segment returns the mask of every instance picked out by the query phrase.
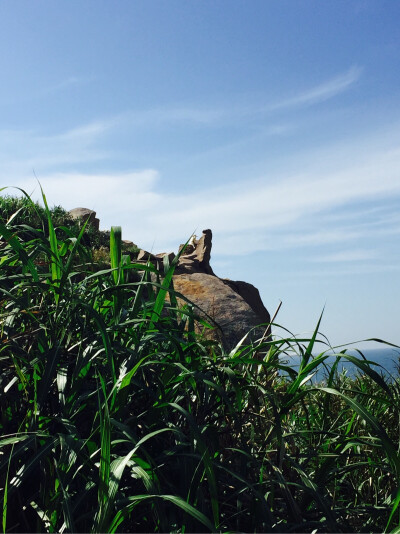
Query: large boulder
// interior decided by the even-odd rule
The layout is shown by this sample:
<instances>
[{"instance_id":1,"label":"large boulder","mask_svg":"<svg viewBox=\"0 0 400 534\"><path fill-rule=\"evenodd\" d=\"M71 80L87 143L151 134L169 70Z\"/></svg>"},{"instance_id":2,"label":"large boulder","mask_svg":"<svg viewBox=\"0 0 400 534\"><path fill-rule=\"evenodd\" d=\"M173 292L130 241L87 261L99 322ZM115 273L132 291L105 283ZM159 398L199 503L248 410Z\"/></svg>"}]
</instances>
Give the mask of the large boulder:
<instances>
[{"instance_id":1,"label":"large boulder","mask_svg":"<svg viewBox=\"0 0 400 534\"><path fill-rule=\"evenodd\" d=\"M250 338L260 337L265 333L266 327L253 329L261 324L267 325L270 321L270 316L262 301L258 290L252 285L246 282L223 279L216 276L210 265L212 242L212 231L208 229L202 231L202 235L199 240L193 235L180 258L173 280L175 289L191 301L197 306L196 313L208 320L212 319L216 327L213 331L205 334L221 342L228 350L234 347L250 330L254 329ZM182 250L183 244L178 250Z\"/></svg>"},{"instance_id":2,"label":"large boulder","mask_svg":"<svg viewBox=\"0 0 400 534\"><path fill-rule=\"evenodd\" d=\"M260 338L265 332L266 324L270 322L270 315L262 303L257 289L253 286L244 282L233 282L221 279L214 275L198 272L176 274L173 279L175 290L182 294L197 306L195 313L215 326L214 330L204 330L204 336L220 341L228 351L236 346L243 337L252 329L249 339ZM242 296L234 287L245 287L247 291L242 291ZM253 329L261 324L265 324L264 327ZM247 301L245 297L250 295L251 299Z\"/></svg>"}]
</instances>

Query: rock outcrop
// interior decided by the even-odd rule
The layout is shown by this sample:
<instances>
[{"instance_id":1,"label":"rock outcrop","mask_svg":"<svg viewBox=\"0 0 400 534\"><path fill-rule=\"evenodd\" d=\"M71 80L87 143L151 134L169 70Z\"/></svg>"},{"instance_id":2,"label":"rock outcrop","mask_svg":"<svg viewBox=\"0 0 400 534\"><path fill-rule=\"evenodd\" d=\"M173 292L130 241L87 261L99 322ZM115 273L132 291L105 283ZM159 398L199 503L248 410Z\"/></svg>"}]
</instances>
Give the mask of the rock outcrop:
<instances>
[{"instance_id":1,"label":"rock outcrop","mask_svg":"<svg viewBox=\"0 0 400 534\"><path fill-rule=\"evenodd\" d=\"M270 316L262 301L258 290L252 285L245 282L219 278L214 273L210 265L212 238L212 230L204 230L202 237L198 240L194 239L193 244L188 245L181 256L173 278L175 290L183 295L197 306L196 313L210 322L210 317L215 324L215 329L211 331L204 331L205 335L221 342L228 350L232 348L251 330L261 324L267 325L270 321ZM264 334L266 326L262 328L255 329L249 337L258 338Z\"/></svg>"},{"instance_id":2,"label":"rock outcrop","mask_svg":"<svg viewBox=\"0 0 400 534\"><path fill-rule=\"evenodd\" d=\"M211 322L215 328L204 330L204 336L220 341L228 351L233 348L251 330L250 338L260 338L265 332L267 326L270 322L270 316L262 301L258 290L251 284L241 281L234 281L217 277L210 266L212 242L212 231L208 229L202 231L202 236L198 239L193 235L180 256L173 279L175 290L194 304L197 316ZM149 261L162 271L163 259L167 254L170 264L175 257L174 253L153 254L141 249L135 261L145 264ZM77 208L69 212L73 218L80 218L85 222L88 218L90 223L99 230L99 221L96 217L96 212L85 208ZM183 299L178 299L182 305L187 302ZM184 245L180 245L179 252L183 249ZM197 329L201 329L200 322ZM259 325L264 327L254 328Z\"/></svg>"}]
</instances>

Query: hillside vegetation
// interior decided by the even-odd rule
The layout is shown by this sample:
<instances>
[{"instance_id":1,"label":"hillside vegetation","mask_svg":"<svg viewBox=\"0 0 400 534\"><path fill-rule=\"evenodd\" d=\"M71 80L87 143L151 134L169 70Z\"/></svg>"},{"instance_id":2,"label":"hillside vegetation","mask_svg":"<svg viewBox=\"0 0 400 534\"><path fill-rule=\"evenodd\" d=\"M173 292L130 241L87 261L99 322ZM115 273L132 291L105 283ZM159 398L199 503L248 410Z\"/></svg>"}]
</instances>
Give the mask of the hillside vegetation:
<instances>
[{"instance_id":1,"label":"hillside vegetation","mask_svg":"<svg viewBox=\"0 0 400 534\"><path fill-rule=\"evenodd\" d=\"M44 209L27 198L18 201L10 197L0 198L0 317L1 333L0 356L0 479L3 532L399 532L400 468L399 444L400 384L397 379L388 383L370 361L338 352L336 363L325 370L326 382L314 385L310 377L326 362L329 345L318 332L319 323L311 339L297 339L289 333L250 345L245 340L231 352L195 333L195 313L190 303L179 309L172 277L178 257L170 265L165 257L163 271L158 273L152 265L137 264L122 250L121 229L114 226L109 235L109 266L100 269L92 250L101 245L85 226L70 220L62 208L49 209L43 194ZM350 359L361 371L355 380L336 372L339 359ZM296 370L285 363L285 357L297 353L301 364Z\"/></svg>"}]
</instances>

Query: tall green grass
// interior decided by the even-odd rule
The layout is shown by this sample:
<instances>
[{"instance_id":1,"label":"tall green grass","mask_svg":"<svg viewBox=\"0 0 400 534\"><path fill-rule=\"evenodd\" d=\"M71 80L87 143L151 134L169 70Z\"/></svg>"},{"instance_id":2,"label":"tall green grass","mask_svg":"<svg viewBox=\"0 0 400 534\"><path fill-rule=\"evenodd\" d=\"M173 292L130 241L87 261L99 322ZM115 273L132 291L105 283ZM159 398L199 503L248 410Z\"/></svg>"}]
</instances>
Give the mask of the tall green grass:
<instances>
[{"instance_id":1,"label":"tall green grass","mask_svg":"<svg viewBox=\"0 0 400 534\"><path fill-rule=\"evenodd\" d=\"M245 340L231 352L195 334L193 305L178 309L173 277L176 261L158 273L153 266L133 263L122 252L120 227L113 228L110 235L110 269L97 270L89 247L83 244L84 227L77 235L55 225L43 194L46 225L16 224L16 217L0 224L0 338L0 475L3 532L190 532L219 531L262 532L388 532L398 529L400 492L399 423L400 392L398 380L388 384L367 360L339 352L336 360L349 359L361 370L356 380L337 373L336 364L327 370L327 379L322 385L311 382L315 372L326 364L328 346L316 329L311 339L298 339L290 334L248 345ZM298 354L301 366L296 370L285 362L285 356Z\"/></svg>"}]
</instances>

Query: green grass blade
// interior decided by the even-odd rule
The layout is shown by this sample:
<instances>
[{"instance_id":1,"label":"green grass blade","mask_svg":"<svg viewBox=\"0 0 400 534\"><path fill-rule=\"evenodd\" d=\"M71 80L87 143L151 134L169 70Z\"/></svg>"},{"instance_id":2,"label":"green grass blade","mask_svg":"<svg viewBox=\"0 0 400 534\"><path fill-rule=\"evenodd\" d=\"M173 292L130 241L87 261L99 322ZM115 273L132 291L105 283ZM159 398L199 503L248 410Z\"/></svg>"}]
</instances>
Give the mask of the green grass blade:
<instances>
[{"instance_id":1,"label":"green grass blade","mask_svg":"<svg viewBox=\"0 0 400 534\"><path fill-rule=\"evenodd\" d=\"M98 389L98 411L100 422L100 432L101 442L100 457L99 474L98 497L98 511L95 517L92 533L101 533L106 531L104 527L107 520L108 510L108 499L110 480L111 450L111 426L107 400L106 390L104 380L99 372L100 385ZM103 401L100 400L100 390L103 395Z\"/></svg>"},{"instance_id":2,"label":"green grass blade","mask_svg":"<svg viewBox=\"0 0 400 534\"><path fill-rule=\"evenodd\" d=\"M179 262L180 257L182 254L189 241L189 239L181 250L180 253L175 256L164 277L163 281L162 281L160 290L158 292L153 308L150 324L150 329L154 327L154 325L159 319L165 302L166 296L172 283L172 279L175 269ZM166 261L165 266L169 265Z\"/></svg>"},{"instance_id":3,"label":"green grass blade","mask_svg":"<svg viewBox=\"0 0 400 534\"><path fill-rule=\"evenodd\" d=\"M209 519L202 513L178 496L170 495L135 495L137 496L128 497L129 504L117 512L110 526L109 532L114 533L125 517L130 514L133 509L139 504L147 500L161 499L170 502L174 505L183 510L184 512L192 517L206 527L211 532L215 532L215 528Z\"/></svg>"},{"instance_id":4,"label":"green grass blade","mask_svg":"<svg viewBox=\"0 0 400 534\"><path fill-rule=\"evenodd\" d=\"M16 474L10 482L9 494L14 493L14 491L18 489L28 476L31 471L39 464L43 457L49 454L56 445L58 441L58 438L51 438L46 444L39 447L35 452L32 458L22 465L19 469Z\"/></svg>"},{"instance_id":5,"label":"green grass blade","mask_svg":"<svg viewBox=\"0 0 400 534\"><path fill-rule=\"evenodd\" d=\"M51 271L52 279L54 286L59 287L62 275L61 264L60 255L59 257L58 241L53 224L52 219L51 213L48 206L47 200L42 188L41 184L39 183L47 217L51 255L49 259L51 266ZM59 294L55 293L56 303L59 299Z\"/></svg>"},{"instance_id":6,"label":"green grass blade","mask_svg":"<svg viewBox=\"0 0 400 534\"><path fill-rule=\"evenodd\" d=\"M110 255L111 267L113 270L113 278L115 284L122 283L121 276L121 270L122 248L122 231L120 226L112 226L110 234Z\"/></svg>"},{"instance_id":7,"label":"green grass blade","mask_svg":"<svg viewBox=\"0 0 400 534\"><path fill-rule=\"evenodd\" d=\"M343 354L342 358L346 359L352 363L361 370L379 385L383 389L384 389L389 396L392 397L392 392L388 385L382 377L375 370L370 367L369 362L348 354Z\"/></svg>"},{"instance_id":8,"label":"green grass blade","mask_svg":"<svg viewBox=\"0 0 400 534\"><path fill-rule=\"evenodd\" d=\"M399 506L400 502L400 487L397 492L396 498L394 499L391 512L385 529L385 533L388 532L394 516ZM400 531L400 526L397 526L393 532L395 532Z\"/></svg>"},{"instance_id":9,"label":"green grass blade","mask_svg":"<svg viewBox=\"0 0 400 534\"><path fill-rule=\"evenodd\" d=\"M61 292L70 274L76 252L78 249L85 231L88 224L88 219L82 227L78 236L74 243L68 259L66 264L64 268L60 283L60 292Z\"/></svg>"},{"instance_id":10,"label":"green grass blade","mask_svg":"<svg viewBox=\"0 0 400 534\"><path fill-rule=\"evenodd\" d=\"M15 251L19 256L24 265L28 268L31 274L34 281L38 283L39 279L37 270L34 264L19 241L11 231L0 221L0 233Z\"/></svg>"},{"instance_id":11,"label":"green grass blade","mask_svg":"<svg viewBox=\"0 0 400 534\"><path fill-rule=\"evenodd\" d=\"M107 330L107 326L102 317L93 307L82 301L80 301L79 304L95 322L97 324L98 330L102 339L104 348L108 362L114 385L116 381L116 376L114 359L111 344Z\"/></svg>"},{"instance_id":12,"label":"green grass blade","mask_svg":"<svg viewBox=\"0 0 400 534\"><path fill-rule=\"evenodd\" d=\"M7 468L7 470L5 478L5 483L3 492L3 497L2 518L2 522L3 534L7 533L6 532L7 522L8 496L9 473L10 469L11 461L13 454L14 446L14 442L13 444L9 458Z\"/></svg>"},{"instance_id":13,"label":"green grass blade","mask_svg":"<svg viewBox=\"0 0 400 534\"><path fill-rule=\"evenodd\" d=\"M299 374L303 372L304 367L308 364L309 360L312 355L312 353L315 343L317 335L318 334L324 311L324 309L323 309L320 316L316 327L310 340L308 344L305 352L300 363Z\"/></svg>"},{"instance_id":14,"label":"green grass blade","mask_svg":"<svg viewBox=\"0 0 400 534\"><path fill-rule=\"evenodd\" d=\"M46 352L43 358L45 365L44 371L39 383L37 395L37 401L39 408L42 408L45 403L48 396L50 386L53 381L55 374L56 376L57 367L61 353L61 348L59 344Z\"/></svg>"},{"instance_id":15,"label":"green grass blade","mask_svg":"<svg viewBox=\"0 0 400 534\"><path fill-rule=\"evenodd\" d=\"M317 389L325 392L331 395L339 396L359 415L367 422L381 443L386 453L389 460L392 464L396 472L397 480L400 480L400 458L396 447L380 423L368 410L354 399L340 392L335 389L323 387L318 387Z\"/></svg>"},{"instance_id":16,"label":"green grass blade","mask_svg":"<svg viewBox=\"0 0 400 534\"><path fill-rule=\"evenodd\" d=\"M63 483L61 475L59 471L56 458L54 459L54 463L58 481L59 485L60 485L63 497L62 500L62 507L64 519L64 523L66 531L72 533L77 531L74 522L70 496L66 490ZM62 527L61 531L64 531Z\"/></svg>"}]
</instances>

